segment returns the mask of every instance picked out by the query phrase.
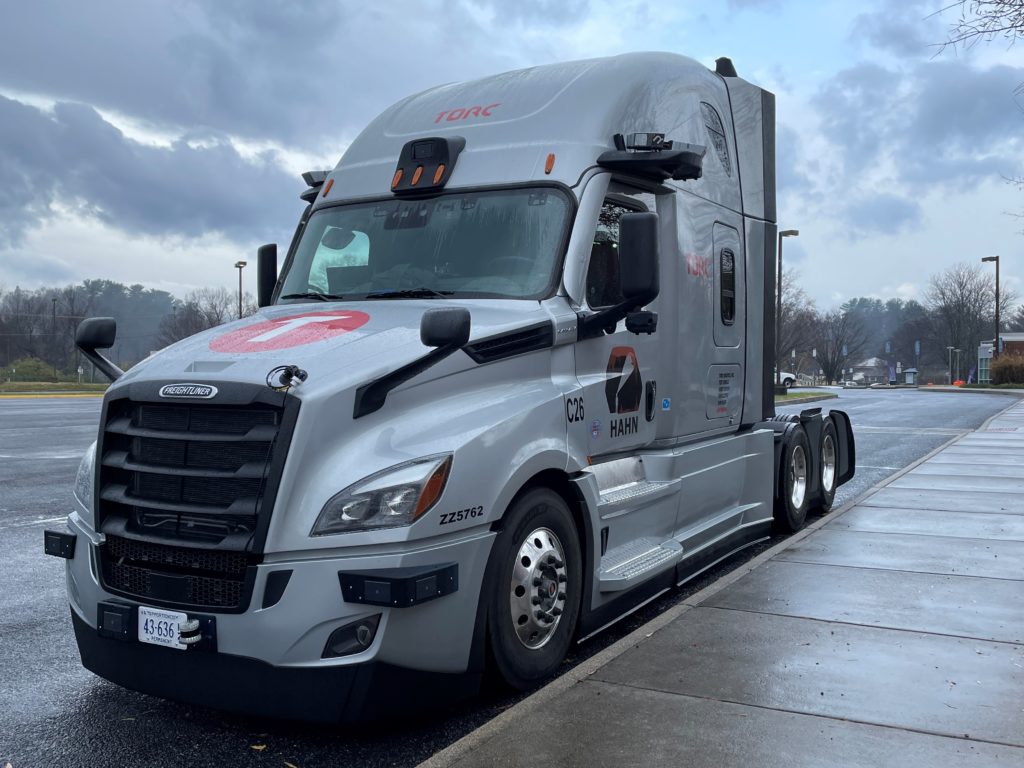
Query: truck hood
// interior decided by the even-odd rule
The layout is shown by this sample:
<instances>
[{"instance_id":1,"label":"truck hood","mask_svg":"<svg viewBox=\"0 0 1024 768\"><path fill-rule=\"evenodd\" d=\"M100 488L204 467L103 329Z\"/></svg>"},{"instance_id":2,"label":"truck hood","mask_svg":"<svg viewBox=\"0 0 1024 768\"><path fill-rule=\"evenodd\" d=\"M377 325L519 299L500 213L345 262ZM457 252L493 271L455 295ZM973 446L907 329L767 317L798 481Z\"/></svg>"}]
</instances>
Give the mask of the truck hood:
<instances>
[{"instance_id":1,"label":"truck hood","mask_svg":"<svg viewBox=\"0 0 1024 768\"><path fill-rule=\"evenodd\" d=\"M419 329L422 316L429 309L460 306L470 310L472 324L471 341L511 331L552 318L540 302L503 300L429 300L376 300L357 302L322 302L282 305L261 309L253 316L212 328L170 346L139 363L116 382L116 387L143 379L164 379L185 382L233 381L262 384L271 370L280 365L295 365L307 371L310 376L302 388L304 394L327 390L337 391L372 380L427 353L430 349L420 342Z\"/></svg>"}]
</instances>

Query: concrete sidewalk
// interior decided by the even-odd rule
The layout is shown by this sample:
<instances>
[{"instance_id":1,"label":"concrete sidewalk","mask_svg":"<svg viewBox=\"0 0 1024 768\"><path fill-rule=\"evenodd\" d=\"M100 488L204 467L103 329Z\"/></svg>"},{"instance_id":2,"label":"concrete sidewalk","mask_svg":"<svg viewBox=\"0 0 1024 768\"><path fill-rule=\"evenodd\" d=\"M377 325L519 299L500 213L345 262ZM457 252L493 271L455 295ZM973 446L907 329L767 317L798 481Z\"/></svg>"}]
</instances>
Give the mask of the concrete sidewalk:
<instances>
[{"instance_id":1,"label":"concrete sidewalk","mask_svg":"<svg viewBox=\"0 0 1024 768\"><path fill-rule=\"evenodd\" d=\"M428 761L429 766L517 766L674 765L689 768L735 766L929 766L1024 766L1024 406L1021 402L980 429L944 447L850 507L832 515L751 562L547 686Z\"/></svg>"}]
</instances>

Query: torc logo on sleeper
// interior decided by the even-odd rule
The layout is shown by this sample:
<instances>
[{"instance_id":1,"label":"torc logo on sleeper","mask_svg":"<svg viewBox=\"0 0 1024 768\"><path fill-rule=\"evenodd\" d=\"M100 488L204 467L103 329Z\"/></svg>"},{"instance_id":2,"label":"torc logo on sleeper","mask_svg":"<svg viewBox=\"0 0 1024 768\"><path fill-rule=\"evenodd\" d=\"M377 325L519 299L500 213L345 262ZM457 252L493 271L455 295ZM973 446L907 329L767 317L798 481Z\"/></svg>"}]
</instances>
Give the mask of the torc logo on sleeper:
<instances>
[{"instance_id":1,"label":"torc logo on sleeper","mask_svg":"<svg viewBox=\"0 0 1024 768\"><path fill-rule=\"evenodd\" d=\"M364 325L370 319L368 314L358 311L335 310L331 311L311 312L281 317L247 326L230 332L211 341L209 346L212 351L237 353L242 352L254 352L278 350L323 341L352 331Z\"/></svg>"}]
</instances>

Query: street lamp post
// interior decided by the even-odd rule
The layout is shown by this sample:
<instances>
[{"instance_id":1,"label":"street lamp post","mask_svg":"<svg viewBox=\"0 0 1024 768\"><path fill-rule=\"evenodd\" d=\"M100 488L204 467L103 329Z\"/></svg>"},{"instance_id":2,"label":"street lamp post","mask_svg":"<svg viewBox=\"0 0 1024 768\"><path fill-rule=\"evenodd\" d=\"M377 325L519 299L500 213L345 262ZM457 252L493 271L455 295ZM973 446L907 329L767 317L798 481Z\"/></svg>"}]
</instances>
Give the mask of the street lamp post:
<instances>
[{"instance_id":1,"label":"street lamp post","mask_svg":"<svg viewBox=\"0 0 1024 768\"><path fill-rule=\"evenodd\" d=\"M775 330L775 351L776 385L782 387L780 343L782 300L781 294L782 290L782 254L783 238L799 236L799 230L792 229L779 231L778 236L777 263L777 284Z\"/></svg>"},{"instance_id":2,"label":"street lamp post","mask_svg":"<svg viewBox=\"0 0 1024 768\"><path fill-rule=\"evenodd\" d=\"M947 383L951 385L953 380L952 375L952 353L955 348L954 346L947 346L948 354L947 373L948 379Z\"/></svg>"},{"instance_id":3,"label":"street lamp post","mask_svg":"<svg viewBox=\"0 0 1024 768\"><path fill-rule=\"evenodd\" d=\"M54 378L57 379L57 364L56 362L58 353L57 346L56 317L56 313L57 297L51 297L52 305L52 322L51 331L53 339L54 365Z\"/></svg>"},{"instance_id":4,"label":"street lamp post","mask_svg":"<svg viewBox=\"0 0 1024 768\"><path fill-rule=\"evenodd\" d=\"M960 355L962 350L957 347L954 351L956 355L956 380L960 380Z\"/></svg>"},{"instance_id":5,"label":"street lamp post","mask_svg":"<svg viewBox=\"0 0 1024 768\"><path fill-rule=\"evenodd\" d=\"M242 270L247 265L247 261L237 261L234 266L238 269L239 280L238 295L238 316L240 320L242 317Z\"/></svg>"},{"instance_id":6,"label":"street lamp post","mask_svg":"<svg viewBox=\"0 0 1024 768\"><path fill-rule=\"evenodd\" d=\"M1000 296L999 287L1000 283L999 274L999 256L982 257L981 262L995 262L995 333L993 350L992 355L993 360L998 357L999 351L1000 317Z\"/></svg>"}]
</instances>

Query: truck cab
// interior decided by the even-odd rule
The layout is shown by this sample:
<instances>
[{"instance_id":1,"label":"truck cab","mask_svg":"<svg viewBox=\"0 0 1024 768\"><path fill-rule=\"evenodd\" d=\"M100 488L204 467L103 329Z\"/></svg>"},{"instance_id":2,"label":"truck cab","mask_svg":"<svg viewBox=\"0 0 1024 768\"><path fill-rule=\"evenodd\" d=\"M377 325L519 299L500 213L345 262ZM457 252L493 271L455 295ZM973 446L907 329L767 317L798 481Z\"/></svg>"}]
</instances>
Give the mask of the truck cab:
<instances>
[{"instance_id":1,"label":"truck cab","mask_svg":"<svg viewBox=\"0 0 1024 768\"><path fill-rule=\"evenodd\" d=\"M276 246L259 252L259 313L183 340L123 373L98 351L113 343L113 321L93 318L79 328L78 346L116 379L105 396L97 442L82 462L67 531L47 531L46 551L65 558L73 624L85 667L110 680L147 693L248 713L332 722L361 720L472 692L487 669L521 690L547 679L575 643L777 528L797 530L811 511L828 511L837 487L853 475L853 433L843 412L775 418L772 393L775 214L773 96L738 77L727 59L714 70L672 53L628 55L545 66L433 89L399 102L369 124L332 171L307 173L306 208L279 271Z\"/></svg>"}]
</instances>

